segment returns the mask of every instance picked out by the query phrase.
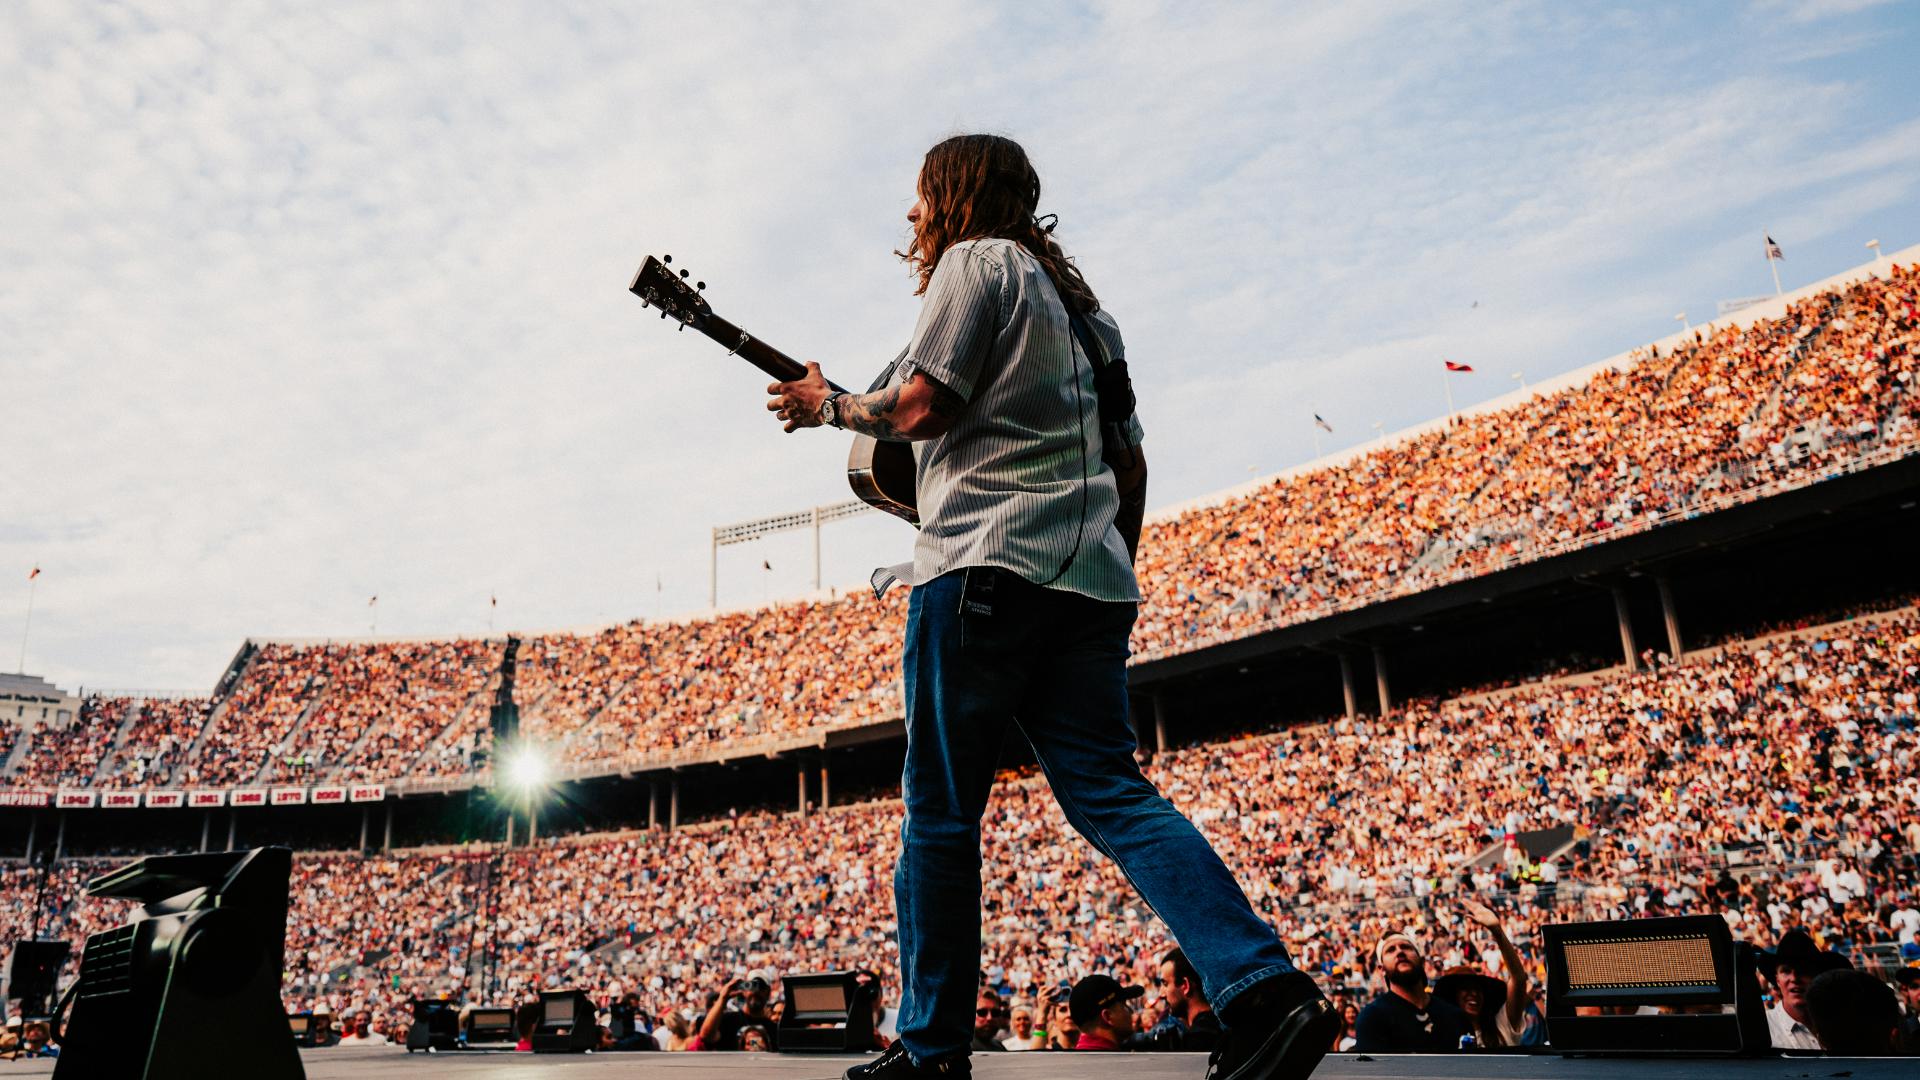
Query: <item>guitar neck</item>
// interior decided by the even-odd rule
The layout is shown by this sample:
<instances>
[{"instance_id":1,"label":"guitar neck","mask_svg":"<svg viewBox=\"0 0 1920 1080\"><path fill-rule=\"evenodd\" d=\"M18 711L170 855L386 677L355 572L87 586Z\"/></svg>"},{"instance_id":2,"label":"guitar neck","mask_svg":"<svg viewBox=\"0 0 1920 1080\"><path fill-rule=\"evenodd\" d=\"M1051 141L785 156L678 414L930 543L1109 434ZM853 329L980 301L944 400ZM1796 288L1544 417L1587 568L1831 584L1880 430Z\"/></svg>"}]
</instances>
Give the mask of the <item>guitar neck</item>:
<instances>
[{"instance_id":1,"label":"guitar neck","mask_svg":"<svg viewBox=\"0 0 1920 1080\"><path fill-rule=\"evenodd\" d=\"M805 365L719 316L709 314L701 320L698 329L711 339L727 347L731 353L738 355L777 380L784 382L798 381L806 376ZM844 391L842 387L829 382L829 386L836 391Z\"/></svg>"}]
</instances>

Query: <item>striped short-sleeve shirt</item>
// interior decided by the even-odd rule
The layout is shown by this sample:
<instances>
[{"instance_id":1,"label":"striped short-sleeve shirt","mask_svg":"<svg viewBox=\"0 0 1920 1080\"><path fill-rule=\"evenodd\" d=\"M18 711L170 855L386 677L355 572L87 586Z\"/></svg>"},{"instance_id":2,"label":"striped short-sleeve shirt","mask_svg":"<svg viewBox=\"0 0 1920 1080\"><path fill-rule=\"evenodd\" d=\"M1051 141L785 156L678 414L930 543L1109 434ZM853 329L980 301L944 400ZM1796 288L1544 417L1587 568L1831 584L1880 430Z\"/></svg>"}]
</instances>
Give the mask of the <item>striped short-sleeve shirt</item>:
<instances>
[{"instance_id":1,"label":"striped short-sleeve shirt","mask_svg":"<svg viewBox=\"0 0 1920 1080\"><path fill-rule=\"evenodd\" d=\"M896 581L920 585L954 569L981 566L1005 568L1030 581L1108 601L1138 601L1139 591L1124 542L1114 524L1119 505L1115 475L1102 461L1102 436L1092 365L1079 346L1061 298L1039 262L1013 240L983 239L957 243L943 253L929 284L912 340L875 386L900 384L920 370L967 401L950 430L938 438L914 442L921 527L912 562L876 571L872 582L880 593ZM1087 318L1107 356L1117 361L1125 355L1117 324L1103 310ZM1128 442L1137 446L1144 435L1136 415L1128 420Z\"/></svg>"}]
</instances>

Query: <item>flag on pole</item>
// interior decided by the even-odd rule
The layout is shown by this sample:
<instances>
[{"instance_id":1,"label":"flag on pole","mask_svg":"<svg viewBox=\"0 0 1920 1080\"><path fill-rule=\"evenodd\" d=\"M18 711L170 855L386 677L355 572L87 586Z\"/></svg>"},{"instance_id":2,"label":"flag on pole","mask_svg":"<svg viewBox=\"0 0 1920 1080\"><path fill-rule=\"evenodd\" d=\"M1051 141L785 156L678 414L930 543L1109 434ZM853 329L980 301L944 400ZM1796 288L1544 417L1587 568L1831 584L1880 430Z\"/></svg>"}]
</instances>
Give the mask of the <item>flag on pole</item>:
<instances>
[{"instance_id":1,"label":"flag on pole","mask_svg":"<svg viewBox=\"0 0 1920 1080\"><path fill-rule=\"evenodd\" d=\"M368 606L371 607L376 606L378 597L376 595L369 597Z\"/></svg>"},{"instance_id":2,"label":"flag on pole","mask_svg":"<svg viewBox=\"0 0 1920 1080\"><path fill-rule=\"evenodd\" d=\"M763 569L769 571L771 570L771 566L769 561L763 559Z\"/></svg>"},{"instance_id":3,"label":"flag on pole","mask_svg":"<svg viewBox=\"0 0 1920 1080\"><path fill-rule=\"evenodd\" d=\"M35 565L31 570L28 576L28 580L32 581L42 574L42 569Z\"/></svg>"},{"instance_id":4,"label":"flag on pole","mask_svg":"<svg viewBox=\"0 0 1920 1080\"><path fill-rule=\"evenodd\" d=\"M490 595L490 606L496 608L497 608L497 595Z\"/></svg>"},{"instance_id":5,"label":"flag on pole","mask_svg":"<svg viewBox=\"0 0 1920 1080\"><path fill-rule=\"evenodd\" d=\"M1763 234L1765 240L1766 258L1769 260L1784 260L1784 255L1779 245L1771 239L1770 235Z\"/></svg>"},{"instance_id":6,"label":"flag on pole","mask_svg":"<svg viewBox=\"0 0 1920 1080\"><path fill-rule=\"evenodd\" d=\"M1471 372L1475 370L1471 365L1457 363L1452 361L1442 361L1445 365L1446 370L1452 372Z\"/></svg>"},{"instance_id":7,"label":"flag on pole","mask_svg":"<svg viewBox=\"0 0 1920 1080\"><path fill-rule=\"evenodd\" d=\"M1330 433L1334 430L1329 423L1322 418L1319 414L1315 413L1313 417L1315 425L1326 432Z\"/></svg>"}]
</instances>

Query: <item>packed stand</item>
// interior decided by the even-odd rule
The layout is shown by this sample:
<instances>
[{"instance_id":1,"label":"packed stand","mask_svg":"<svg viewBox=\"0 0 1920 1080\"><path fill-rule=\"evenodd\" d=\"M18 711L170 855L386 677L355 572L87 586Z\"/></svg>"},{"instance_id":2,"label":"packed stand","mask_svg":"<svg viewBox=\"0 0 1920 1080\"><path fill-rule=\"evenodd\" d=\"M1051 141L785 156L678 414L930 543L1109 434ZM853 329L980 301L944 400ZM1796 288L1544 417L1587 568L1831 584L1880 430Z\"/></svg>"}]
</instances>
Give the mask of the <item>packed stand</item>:
<instances>
[{"instance_id":1,"label":"packed stand","mask_svg":"<svg viewBox=\"0 0 1920 1080\"><path fill-rule=\"evenodd\" d=\"M135 703L136 711L119 742L111 747L88 787L118 789L164 786L179 781L182 767L207 729L214 702L204 698L148 698ZM62 753L69 750L63 741Z\"/></svg>"},{"instance_id":2,"label":"packed stand","mask_svg":"<svg viewBox=\"0 0 1920 1080\"><path fill-rule=\"evenodd\" d=\"M10 787L33 788L85 787L91 781L135 703L130 698L93 695L83 699L77 718L65 729L42 724L32 732L4 779ZM7 761L7 751L0 747L0 761Z\"/></svg>"},{"instance_id":3,"label":"packed stand","mask_svg":"<svg viewBox=\"0 0 1920 1080\"><path fill-rule=\"evenodd\" d=\"M1741 939L1769 946L1796 926L1866 971L1920 962L1920 731L1920 614L1911 610L1729 647L1714 655L1584 683L1538 684L1471 701L1421 702L1396 717L1293 728L1164 753L1147 774L1205 832L1297 957L1330 991L1358 1000L1374 975L1374 946L1391 932L1409 931L1435 975L1467 964L1501 975L1500 953L1466 901L1491 903L1540 986L1540 922L1717 911ZM378 1031L401 1031L406 997L480 984L479 999L516 1002L540 987L582 985L603 996L633 991L650 1014L704 1011L711 992L739 974L858 967L895 973L891 877L901 823L898 802L834 808L831 820L759 814L666 831L548 841L533 848L304 857L297 862L288 956L289 1004L374 1012ZM1114 867L1072 834L1038 776L1005 778L984 821L984 966L990 986L1032 1014L1047 1015L1051 990L1099 971L1144 983L1171 942ZM61 866L57 907L72 932L109 925L118 912L78 911L69 901L85 874ZM1508 837L1569 826L1578 841L1550 861L1533 862ZM25 886L18 872L4 879L12 907Z\"/></svg>"}]
</instances>

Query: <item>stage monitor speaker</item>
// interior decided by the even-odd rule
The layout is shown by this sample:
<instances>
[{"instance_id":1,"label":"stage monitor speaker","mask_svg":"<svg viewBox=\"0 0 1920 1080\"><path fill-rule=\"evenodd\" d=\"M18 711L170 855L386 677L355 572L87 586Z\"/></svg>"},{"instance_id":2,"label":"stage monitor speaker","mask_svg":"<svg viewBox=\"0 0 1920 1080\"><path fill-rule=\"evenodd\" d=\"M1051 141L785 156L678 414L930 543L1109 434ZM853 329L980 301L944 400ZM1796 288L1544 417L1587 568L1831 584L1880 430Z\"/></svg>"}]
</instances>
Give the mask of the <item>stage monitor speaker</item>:
<instances>
[{"instance_id":1,"label":"stage monitor speaker","mask_svg":"<svg viewBox=\"0 0 1920 1080\"><path fill-rule=\"evenodd\" d=\"M5 1015L8 1020L49 1020L53 1015L59 975L71 950L70 942L62 941L20 941L14 947L4 970L4 989L0 991L0 999L5 1001Z\"/></svg>"},{"instance_id":2,"label":"stage monitor speaker","mask_svg":"<svg viewBox=\"0 0 1920 1080\"><path fill-rule=\"evenodd\" d=\"M449 1051L457 1048L459 1037L459 1018L448 999L411 999L409 1003L413 1017L406 1038L407 1052L424 1051Z\"/></svg>"},{"instance_id":3,"label":"stage monitor speaker","mask_svg":"<svg viewBox=\"0 0 1920 1080\"><path fill-rule=\"evenodd\" d=\"M541 991L540 996L541 1014L531 1039L532 1049L536 1052L579 1052L598 1048L600 1031L593 1003L584 991L575 990Z\"/></svg>"},{"instance_id":4,"label":"stage monitor speaker","mask_svg":"<svg viewBox=\"0 0 1920 1080\"><path fill-rule=\"evenodd\" d=\"M1739 1055L1770 1052L1770 1037L1759 995L1752 947L1733 940L1726 922L1717 915L1545 925L1548 1039L1553 1049L1564 1053L1697 1054Z\"/></svg>"},{"instance_id":5,"label":"stage monitor speaker","mask_svg":"<svg viewBox=\"0 0 1920 1080\"><path fill-rule=\"evenodd\" d=\"M779 1052L806 1052L863 1053L875 1049L873 1003L879 993L879 981L871 972L845 971L821 973L787 974L782 977L784 1006L776 1035Z\"/></svg>"},{"instance_id":6,"label":"stage monitor speaker","mask_svg":"<svg viewBox=\"0 0 1920 1080\"><path fill-rule=\"evenodd\" d=\"M137 901L143 907L134 923L88 937L54 1073L56 1080L190 1080L217 1074L259 1080L304 1080L304 1071L280 997L291 857L289 848L271 848L146 858L91 880L86 895Z\"/></svg>"},{"instance_id":7,"label":"stage monitor speaker","mask_svg":"<svg viewBox=\"0 0 1920 1080\"><path fill-rule=\"evenodd\" d=\"M510 1007L477 1007L468 1011L463 1032L463 1042L468 1045L482 1045L518 1042L515 1027L515 1010Z\"/></svg>"}]
</instances>

